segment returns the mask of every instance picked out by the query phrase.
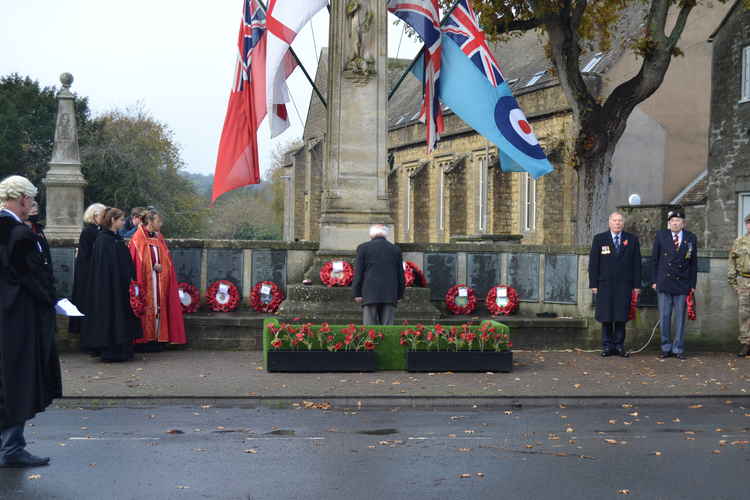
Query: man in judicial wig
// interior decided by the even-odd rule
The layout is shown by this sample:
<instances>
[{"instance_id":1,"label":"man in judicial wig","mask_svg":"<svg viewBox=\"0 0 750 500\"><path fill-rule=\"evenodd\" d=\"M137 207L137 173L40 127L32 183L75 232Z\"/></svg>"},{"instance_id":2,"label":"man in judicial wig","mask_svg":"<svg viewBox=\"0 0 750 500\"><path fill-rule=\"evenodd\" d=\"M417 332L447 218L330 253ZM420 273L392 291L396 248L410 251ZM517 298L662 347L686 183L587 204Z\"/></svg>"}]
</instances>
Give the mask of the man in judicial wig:
<instances>
[{"instance_id":1,"label":"man in judicial wig","mask_svg":"<svg viewBox=\"0 0 750 500\"><path fill-rule=\"evenodd\" d=\"M0 467L30 467L47 465L50 459L31 455L25 448L24 431L25 423L62 394L60 365L55 343L55 309L56 297L51 266L37 237L23 221L29 215L37 190L25 177L11 176L0 181L0 279Z\"/></svg>"},{"instance_id":2,"label":"man in judicial wig","mask_svg":"<svg viewBox=\"0 0 750 500\"><path fill-rule=\"evenodd\" d=\"M628 316L632 293L640 294L641 270L641 255L639 239L634 234L623 232L624 218L618 211L609 216L609 230L594 236L589 257L589 285L596 298L596 306L595 319L602 324L602 357L617 355L628 357L628 353L624 350L625 328Z\"/></svg>"}]
</instances>

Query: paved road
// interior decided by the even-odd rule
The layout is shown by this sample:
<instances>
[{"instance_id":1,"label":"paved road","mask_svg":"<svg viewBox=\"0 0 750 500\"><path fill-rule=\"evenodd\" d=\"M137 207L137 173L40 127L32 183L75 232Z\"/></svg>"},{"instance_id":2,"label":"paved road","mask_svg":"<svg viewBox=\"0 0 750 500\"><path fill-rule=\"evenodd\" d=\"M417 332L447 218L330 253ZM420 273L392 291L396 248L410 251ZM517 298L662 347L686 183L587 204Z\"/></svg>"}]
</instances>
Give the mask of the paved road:
<instances>
[{"instance_id":1,"label":"paved road","mask_svg":"<svg viewBox=\"0 0 750 500\"><path fill-rule=\"evenodd\" d=\"M337 499L341 498L376 499L604 499L631 498L664 499L748 499L747 472L750 468L750 397L732 401L719 399L691 400L618 400L522 401L522 405L439 409L368 407L330 407L320 401L270 408L239 401L185 401L179 405L140 401L77 402L68 400L37 417L28 432L31 451L53 456L52 466L28 470L0 470L0 499Z\"/></svg>"}]
</instances>

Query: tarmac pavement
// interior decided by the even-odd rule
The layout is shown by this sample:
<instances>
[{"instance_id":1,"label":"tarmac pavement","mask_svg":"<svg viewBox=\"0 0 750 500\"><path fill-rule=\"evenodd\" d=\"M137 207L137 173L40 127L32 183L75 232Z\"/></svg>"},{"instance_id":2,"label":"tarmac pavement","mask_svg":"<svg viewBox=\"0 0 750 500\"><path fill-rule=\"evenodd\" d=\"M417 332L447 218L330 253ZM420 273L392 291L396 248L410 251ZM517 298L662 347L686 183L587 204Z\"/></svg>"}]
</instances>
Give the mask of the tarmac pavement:
<instances>
[{"instance_id":1,"label":"tarmac pavement","mask_svg":"<svg viewBox=\"0 0 750 500\"><path fill-rule=\"evenodd\" d=\"M750 358L738 358L732 353L698 353L683 361L672 358L660 361L654 353L645 353L626 358L617 357L601 358L598 352L568 351L514 351L514 370L510 373L414 373L391 371L368 373L312 373L308 374L268 373L263 368L261 351L203 351L186 349L136 355L136 360L125 363L104 363L85 354L62 354L64 396L68 398L225 398L292 399L363 398L441 400L445 404L465 398L510 398L673 397L735 397L750 396Z\"/></svg>"}]
</instances>

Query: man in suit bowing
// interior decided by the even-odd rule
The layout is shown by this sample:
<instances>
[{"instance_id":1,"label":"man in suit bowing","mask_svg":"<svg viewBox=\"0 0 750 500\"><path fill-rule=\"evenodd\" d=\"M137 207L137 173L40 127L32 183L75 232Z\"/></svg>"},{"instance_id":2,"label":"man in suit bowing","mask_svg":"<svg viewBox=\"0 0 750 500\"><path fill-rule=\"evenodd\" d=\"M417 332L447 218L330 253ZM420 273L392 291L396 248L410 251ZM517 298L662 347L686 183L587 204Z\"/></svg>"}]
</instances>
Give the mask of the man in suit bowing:
<instances>
[{"instance_id":1,"label":"man in suit bowing","mask_svg":"<svg viewBox=\"0 0 750 500\"><path fill-rule=\"evenodd\" d=\"M686 309L686 299L689 293L695 290L697 279L697 256L698 244L696 235L684 229L685 216L682 210L673 210L668 213L668 229L657 231L654 242L652 256L654 282L652 286L657 292L660 315L661 347L659 358L663 359L672 356L682 360L686 358L684 351L684 333ZM671 333L673 311L675 317L674 340Z\"/></svg>"},{"instance_id":2,"label":"man in suit bowing","mask_svg":"<svg viewBox=\"0 0 750 500\"><path fill-rule=\"evenodd\" d=\"M624 349L625 330L631 299L632 292L640 293L641 271L641 254L638 236L623 231L624 217L620 212L614 212L609 217L609 230L594 236L589 258L589 282L591 290L596 296L596 320L602 323L602 356L619 355L625 357L629 355Z\"/></svg>"}]
</instances>

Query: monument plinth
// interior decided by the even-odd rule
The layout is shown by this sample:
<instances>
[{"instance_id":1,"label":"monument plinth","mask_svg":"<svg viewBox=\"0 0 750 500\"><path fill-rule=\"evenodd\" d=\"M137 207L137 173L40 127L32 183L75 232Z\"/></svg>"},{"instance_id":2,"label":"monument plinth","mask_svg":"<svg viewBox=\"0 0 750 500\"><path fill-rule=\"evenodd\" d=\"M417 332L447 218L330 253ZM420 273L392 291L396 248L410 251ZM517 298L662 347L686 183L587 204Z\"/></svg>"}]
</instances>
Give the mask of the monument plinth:
<instances>
[{"instance_id":1,"label":"monument plinth","mask_svg":"<svg viewBox=\"0 0 750 500\"><path fill-rule=\"evenodd\" d=\"M69 91L74 77L69 73L63 73L60 78L62 87L57 96L58 108L52 157L49 163L50 168L43 182L46 186L46 235L52 238L78 238L81 229L83 212L85 180L81 172L76 119L74 104L74 95Z\"/></svg>"},{"instance_id":2,"label":"monument plinth","mask_svg":"<svg viewBox=\"0 0 750 500\"><path fill-rule=\"evenodd\" d=\"M387 30L387 16L386 3L381 0L338 0L331 3L331 22L329 39L327 129L324 163L324 188L320 224L320 254L333 255L339 251L350 252L360 243L367 240L369 226L376 223L386 224L394 229L387 189Z\"/></svg>"}]
</instances>

